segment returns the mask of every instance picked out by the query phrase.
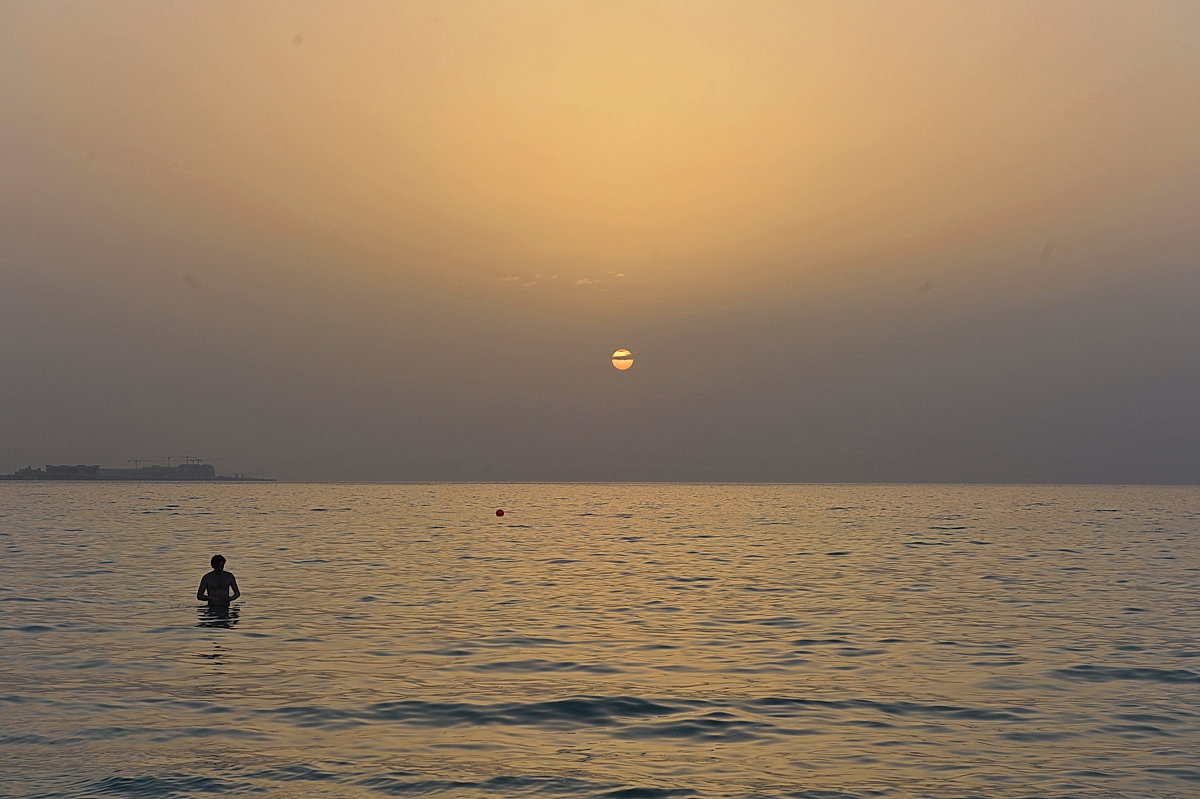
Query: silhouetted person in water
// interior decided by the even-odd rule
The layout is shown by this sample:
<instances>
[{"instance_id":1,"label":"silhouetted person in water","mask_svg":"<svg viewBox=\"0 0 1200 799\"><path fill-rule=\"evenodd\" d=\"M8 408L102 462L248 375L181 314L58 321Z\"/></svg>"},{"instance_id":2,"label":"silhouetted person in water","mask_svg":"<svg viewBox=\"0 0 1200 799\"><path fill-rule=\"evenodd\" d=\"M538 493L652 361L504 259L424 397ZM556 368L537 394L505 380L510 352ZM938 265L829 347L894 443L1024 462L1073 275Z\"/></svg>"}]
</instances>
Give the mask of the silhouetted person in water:
<instances>
[{"instance_id":1,"label":"silhouetted person in water","mask_svg":"<svg viewBox=\"0 0 1200 799\"><path fill-rule=\"evenodd\" d=\"M233 574L224 570L225 559L221 554L217 554L212 557L210 562L213 570L202 577L197 593L197 599L201 601L207 600L210 608L227 608L230 602L240 597L240 590Z\"/></svg>"}]
</instances>

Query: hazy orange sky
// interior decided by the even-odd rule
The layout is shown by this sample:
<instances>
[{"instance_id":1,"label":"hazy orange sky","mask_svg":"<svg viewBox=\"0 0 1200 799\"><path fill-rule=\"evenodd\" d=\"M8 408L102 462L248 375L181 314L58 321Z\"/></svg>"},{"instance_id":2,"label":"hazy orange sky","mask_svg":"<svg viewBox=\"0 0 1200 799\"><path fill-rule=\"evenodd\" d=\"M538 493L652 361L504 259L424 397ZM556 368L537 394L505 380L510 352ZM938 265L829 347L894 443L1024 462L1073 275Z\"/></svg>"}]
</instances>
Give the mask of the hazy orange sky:
<instances>
[{"instance_id":1,"label":"hazy orange sky","mask_svg":"<svg viewBox=\"0 0 1200 799\"><path fill-rule=\"evenodd\" d=\"M234 469L299 479L658 479L1200 482L1200 233L1200 4L1193 2L557 2L201 2L8 2L0 6L0 470L52 462L107 463L193 453ZM629 347L638 365L621 374L608 363L615 348Z\"/></svg>"}]
</instances>

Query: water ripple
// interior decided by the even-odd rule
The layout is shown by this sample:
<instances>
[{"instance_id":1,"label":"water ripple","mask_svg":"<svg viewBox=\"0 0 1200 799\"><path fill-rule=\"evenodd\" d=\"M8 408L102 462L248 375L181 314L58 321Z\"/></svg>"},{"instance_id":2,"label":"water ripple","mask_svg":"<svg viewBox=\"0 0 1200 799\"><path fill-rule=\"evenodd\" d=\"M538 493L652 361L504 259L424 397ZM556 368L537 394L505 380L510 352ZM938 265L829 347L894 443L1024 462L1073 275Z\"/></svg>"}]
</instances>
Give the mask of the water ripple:
<instances>
[{"instance_id":1,"label":"water ripple","mask_svg":"<svg viewBox=\"0 0 1200 799\"><path fill-rule=\"evenodd\" d=\"M1197 795L1200 724L1196 575L1200 573L1200 490L1117 487L518 485L12 485L2 485L0 587L0 766L2 798L263 795L362 798L383 796L728 797L732 799L1178 798ZM214 614L192 603L194 587L214 551L225 553L244 593L233 613Z\"/></svg>"}]
</instances>

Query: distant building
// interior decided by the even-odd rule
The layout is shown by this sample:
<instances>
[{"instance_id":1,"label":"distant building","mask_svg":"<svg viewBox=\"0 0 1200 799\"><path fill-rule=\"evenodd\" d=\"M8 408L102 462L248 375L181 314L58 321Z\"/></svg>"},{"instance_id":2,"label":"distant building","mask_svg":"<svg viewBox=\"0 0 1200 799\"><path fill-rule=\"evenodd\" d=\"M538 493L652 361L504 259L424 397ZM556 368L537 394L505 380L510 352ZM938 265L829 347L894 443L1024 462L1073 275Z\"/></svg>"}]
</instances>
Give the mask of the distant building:
<instances>
[{"instance_id":1,"label":"distant building","mask_svg":"<svg viewBox=\"0 0 1200 799\"><path fill-rule=\"evenodd\" d=\"M85 480L108 481L217 481L268 482L272 480L241 475L228 476L218 475L213 465L199 462L189 462L173 466L154 465L138 468L103 468L98 465L46 465L42 470L28 466L11 474L0 475L0 480L65 480L80 481Z\"/></svg>"}]
</instances>

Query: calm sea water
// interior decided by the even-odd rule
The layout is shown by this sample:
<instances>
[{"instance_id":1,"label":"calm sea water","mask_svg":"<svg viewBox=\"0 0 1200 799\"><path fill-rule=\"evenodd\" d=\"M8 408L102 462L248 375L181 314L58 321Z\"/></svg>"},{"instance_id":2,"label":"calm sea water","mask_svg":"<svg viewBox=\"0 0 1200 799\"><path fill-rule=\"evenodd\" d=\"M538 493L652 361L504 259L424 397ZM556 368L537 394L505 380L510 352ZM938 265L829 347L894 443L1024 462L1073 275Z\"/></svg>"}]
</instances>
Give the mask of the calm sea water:
<instances>
[{"instance_id":1,"label":"calm sea water","mask_svg":"<svg viewBox=\"0 0 1200 799\"><path fill-rule=\"evenodd\" d=\"M1200 797L1200 489L1128 487L578 485L0 484L0 796L555 797ZM197 583L219 550L245 594L226 618L194 602Z\"/></svg>"}]
</instances>

